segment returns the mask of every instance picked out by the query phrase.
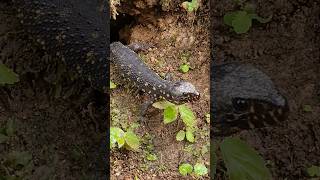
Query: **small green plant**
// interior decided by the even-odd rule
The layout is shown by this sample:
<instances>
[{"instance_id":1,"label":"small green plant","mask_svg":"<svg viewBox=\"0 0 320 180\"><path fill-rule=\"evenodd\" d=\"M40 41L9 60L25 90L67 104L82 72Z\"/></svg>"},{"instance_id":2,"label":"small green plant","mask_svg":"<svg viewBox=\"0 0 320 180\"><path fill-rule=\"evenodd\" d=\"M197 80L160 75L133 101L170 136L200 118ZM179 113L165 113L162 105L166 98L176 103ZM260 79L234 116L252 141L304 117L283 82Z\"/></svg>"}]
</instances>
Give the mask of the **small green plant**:
<instances>
[{"instance_id":1,"label":"small green plant","mask_svg":"<svg viewBox=\"0 0 320 180\"><path fill-rule=\"evenodd\" d=\"M6 67L4 64L0 63L0 85L11 84L13 84L19 81L19 78L17 74L13 72L10 68Z\"/></svg>"},{"instance_id":2,"label":"small green plant","mask_svg":"<svg viewBox=\"0 0 320 180\"><path fill-rule=\"evenodd\" d=\"M196 176L203 176L207 174L208 172L208 171L205 165L200 163L196 163L194 167L194 171Z\"/></svg>"},{"instance_id":3,"label":"small green plant","mask_svg":"<svg viewBox=\"0 0 320 180\"><path fill-rule=\"evenodd\" d=\"M190 2L186 1L181 4L182 8L184 8L186 11L191 12L197 11L198 7L199 9L199 4L198 0L193 0Z\"/></svg>"},{"instance_id":4,"label":"small green plant","mask_svg":"<svg viewBox=\"0 0 320 180\"><path fill-rule=\"evenodd\" d=\"M182 73L186 73L189 72L190 68L191 67L187 64L183 64L181 65L180 65L179 69Z\"/></svg>"},{"instance_id":5,"label":"small green plant","mask_svg":"<svg viewBox=\"0 0 320 180\"><path fill-rule=\"evenodd\" d=\"M191 174L193 170L193 166L191 164L187 163L184 163L179 166L179 171L181 175L186 176L187 174Z\"/></svg>"},{"instance_id":6,"label":"small green plant","mask_svg":"<svg viewBox=\"0 0 320 180\"><path fill-rule=\"evenodd\" d=\"M110 89L114 89L118 86L116 84L111 81L110 82Z\"/></svg>"},{"instance_id":7,"label":"small green plant","mask_svg":"<svg viewBox=\"0 0 320 180\"><path fill-rule=\"evenodd\" d=\"M166 101L160 101L153 104L154 107L159 109L163 109L164 110L163 115L164 123L167 124L177 120L179 113L182 120L185 125L185 130L181 130L177 133L176 138L178 141L182 141L186 138L188 142L194 142L195 140L194 136L194 132L196 128L196 118L190 108L188 107L184 104L180 105L176 105L170 102Z\"/></svg>"},{"instance_id":8,"label":"small green plant","mask_svg":"<svg viewBox=\"0 0 320 180\"><path fill-rule=\"evenodd\" d=\"M124 147L129 150L133 150L137 151L139 149L140 145L140 139L133 131L129 130L126 132L125 132L121 129L117 127L111 127L110 130L110 148L115 148L118 144L118 148Z\"/></svg>"},{"instance_id":9,"label":"small green plant","mask_svg":"<svg viewBox=\"0 0 320 180\"><path fill-rule=\"evenodd\" d=\"M237 11L227 13L224 17L224 23L229 26L231 26L234 31L238 34L246 33L250 28L252 25L252 20L256 20L261 23L265 23L269 22L272 18L272 16L271 16L267 18L263 18L259 16L255 13L255 10L251 4L247 4L239 10Z\"/></svg>"},{"instance_id":10,"label":"small green plant","mask_svg":"<svg viewBox=\"0 0 320 180\"><path fill-rule=\"evenodd\" d=\"M147 160L152 161L156 161L158 159L156 155L157 154L154 154L148 153L146 157Z\"/></svg>"},{"instance_id":11,"label":"small green plant","mask_svg":"<svg viewBox=\"0 0 320 180\"><path fill-rule=\"evenodd\" d=\"M249 179L256 180L254 179L267 180L272 179L271 175L268 169L266 168L265 163L261 156L251 147L239 139L237 138L226 138L220 145L221 152L223 161L227 168L227 173L230 180ZM212 149L214 152L210 153L212 157L215 158L213 162L217 162L217 157L216 159L215 149ZM215 169L212 169L212 172L215 172Z\"/></svg>"},{"instance_id":12,"label":"small green plant","mask_svg":"<svg viewBox=\"0 0 320 180\"><path fill-rule=\"evenodd\" d=\"M203 176L207 174L208 172L208 171L205 165L201 163L196 163L193 167L191 164L187 163L184 163L179 166L179 173L184 176L185 176L192 173L193 171L196 176Z\"/></svg>"},{"instance_id":13,"label":"small green plant","mask_svg":"<svg viewBox=\"0 0 320 180\"><path fill-rule=\"evenodd\" d=\"M310 105L303 105L303 111L306 112L312 112L312 106Z\"/></svg>"},{"instance_id":14,"label":"small green plant","mask_svg":"<svg viewBox=\"0 0 320 180\"><path fill-rule=\"evenodd\" d=\"M310 177L320 177L320 166L316 166L312 165L311 167L307 168L307 172Z\"/></svg>"}]
</instances>

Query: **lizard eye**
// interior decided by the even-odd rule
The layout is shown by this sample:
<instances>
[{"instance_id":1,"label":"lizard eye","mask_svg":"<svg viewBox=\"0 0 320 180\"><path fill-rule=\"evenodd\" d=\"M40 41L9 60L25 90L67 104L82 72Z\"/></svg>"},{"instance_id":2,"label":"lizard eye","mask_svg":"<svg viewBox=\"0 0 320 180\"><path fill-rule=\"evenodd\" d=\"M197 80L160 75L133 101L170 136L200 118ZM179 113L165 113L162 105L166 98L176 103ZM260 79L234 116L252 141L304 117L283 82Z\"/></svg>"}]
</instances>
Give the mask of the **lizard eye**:
<instances>
[{"instance_id":1,"label":"lizard eye","mask_svg":"<svg viewBox=\"0 0 320 180\"><path fill-rule=\"evenodd\" d=\"M232 102L233 106L236 111L244 111L248 109L249 107L249 102L248 104L247 100L240 98L236 98L232 100Z\"/></svg>"}]
</instances>

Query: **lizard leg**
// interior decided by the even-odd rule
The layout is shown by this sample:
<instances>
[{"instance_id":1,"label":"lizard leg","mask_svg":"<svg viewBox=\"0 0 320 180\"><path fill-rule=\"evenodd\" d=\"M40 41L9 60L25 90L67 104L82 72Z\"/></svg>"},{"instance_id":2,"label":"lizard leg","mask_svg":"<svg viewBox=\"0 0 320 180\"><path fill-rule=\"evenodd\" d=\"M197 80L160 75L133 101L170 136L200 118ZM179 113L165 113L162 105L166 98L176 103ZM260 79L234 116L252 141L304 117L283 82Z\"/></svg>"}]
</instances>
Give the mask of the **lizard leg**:
<instances>
[{"instance_id":1,"label":"lizard leg","mask_svg":"<svg viewBox=\"0 0 320 180\"><path fill-rule=\"evenodd\" d=\"M145 43L139 43L135 42L137 43L132 43L128 45L127 46L132 50L136 52L141 52L139 51L145 52L149 51L147 50L154 47L155 47L155 46Z\"/></svg>"},{"instance_id":2,"label":"lizard leg","mask_svg":"<svg viewBox=\"0 0 320 180\"><path fill-rule=\"evenodd\" d=\"M155 100L156 99L152 98L148 100L141 105L140 110L140 122L144 123L146 118L145 117L149 108L155 101Z\"/></svg>"}]
</instances>

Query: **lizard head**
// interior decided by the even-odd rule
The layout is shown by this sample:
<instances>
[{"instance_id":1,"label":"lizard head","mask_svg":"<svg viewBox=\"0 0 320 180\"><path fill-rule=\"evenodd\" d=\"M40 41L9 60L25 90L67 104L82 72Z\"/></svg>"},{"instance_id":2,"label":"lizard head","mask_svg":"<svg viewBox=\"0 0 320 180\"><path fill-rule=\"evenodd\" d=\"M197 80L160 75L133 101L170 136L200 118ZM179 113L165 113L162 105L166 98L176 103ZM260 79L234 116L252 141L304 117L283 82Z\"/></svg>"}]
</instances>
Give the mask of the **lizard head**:
<instances>
[{"instance_id":1,"label":"lizard head","mask_svg":"<svg viewBox=\"0 0 320 180\"><path fill-rule=\"evenodd\" d=\"M275 124L286 119L289 108L286 98L277 90L272 81L266 74L254 67L249 65L231 64L226 64L217 68L216 70L219 75L215 77L212 86L216 95L213 99L215 105L211 105L215 108L217 116L216 120L216 124L225 125L232 128L243 129L259 128Z\"/></svg>"},{"instance_id":2,"label":"lizard head","mask_svg":"<svg viewBox=\"0 0 320 180\"><path fill-rule=\"evenodd\" d=\"M200 93L196 90L195 86L188 82L184 81L175 81L173 87L172 86L173 97L173 101L180 104L183 103L195 101L199 99L200 97Z\"/></svg>"}]
</instances>

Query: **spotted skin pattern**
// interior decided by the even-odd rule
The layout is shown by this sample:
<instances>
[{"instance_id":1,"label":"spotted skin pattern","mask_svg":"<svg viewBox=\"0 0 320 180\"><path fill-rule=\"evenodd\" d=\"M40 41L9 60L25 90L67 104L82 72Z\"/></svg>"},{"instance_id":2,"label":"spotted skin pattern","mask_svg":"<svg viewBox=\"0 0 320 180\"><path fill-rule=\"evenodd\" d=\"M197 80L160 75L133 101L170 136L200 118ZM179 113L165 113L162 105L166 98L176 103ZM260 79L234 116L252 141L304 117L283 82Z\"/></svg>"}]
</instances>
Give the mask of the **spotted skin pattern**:
<instances>
[{"instance_id":1,"label":"spotted skin pattern","mask_svg":"<svg viewBox=\"0 0 320 180\"><path fill-rule=\"evenodd\" d=\"M278 91L270 78L265 73L250 65L235 63L229 63L227 64L217 65L211 68L212 73L211 82L212 99L211 102L211 110L213 115L213 132L218 135L231 134L240 130L266 127L272 125L278 124L279 122L284 121L287 117L289 109L286 98Z\"/></svg>"},{"instance_id":2,"label":"spotted skin pattern","mask_svg":"<svg viewBox=\"0 0 320 180\"><path fill-rule=\"evenodd\" d=\"M163 79L152 70L143 63L139 57L137 53L132 50L127 46L124 45L120 42L114 42L110 44L111 58L111 63L113 63L118 71L124 79L131 84L131 85L148 94L154 101L160 98L163 98L176 104L180 104L197 100L199 99L200 95L192 84L188 82L184 81L176 81L174 82Z\"/></svg>"},{"instance_id":3,"label":"spotted skin pattern","mask_svg":"<svg viewBox=\"0 0 320 180\"><path fill-rule=\"evenodd\" d=\"M68 67L76 72L81 76L90 81L95 88L102 89L107 89L109 83L106 74L109 74L108 67L109 67L107 58L109 50L109 29L107 25L109 13L107 11L106 2L98 0L81 0L81 2L76 0L12 0L12 5L15 9L24 31L29 35L31 39L37 42L49 55L56 56L64 61Z\"/></svg>"}]
</instances>

